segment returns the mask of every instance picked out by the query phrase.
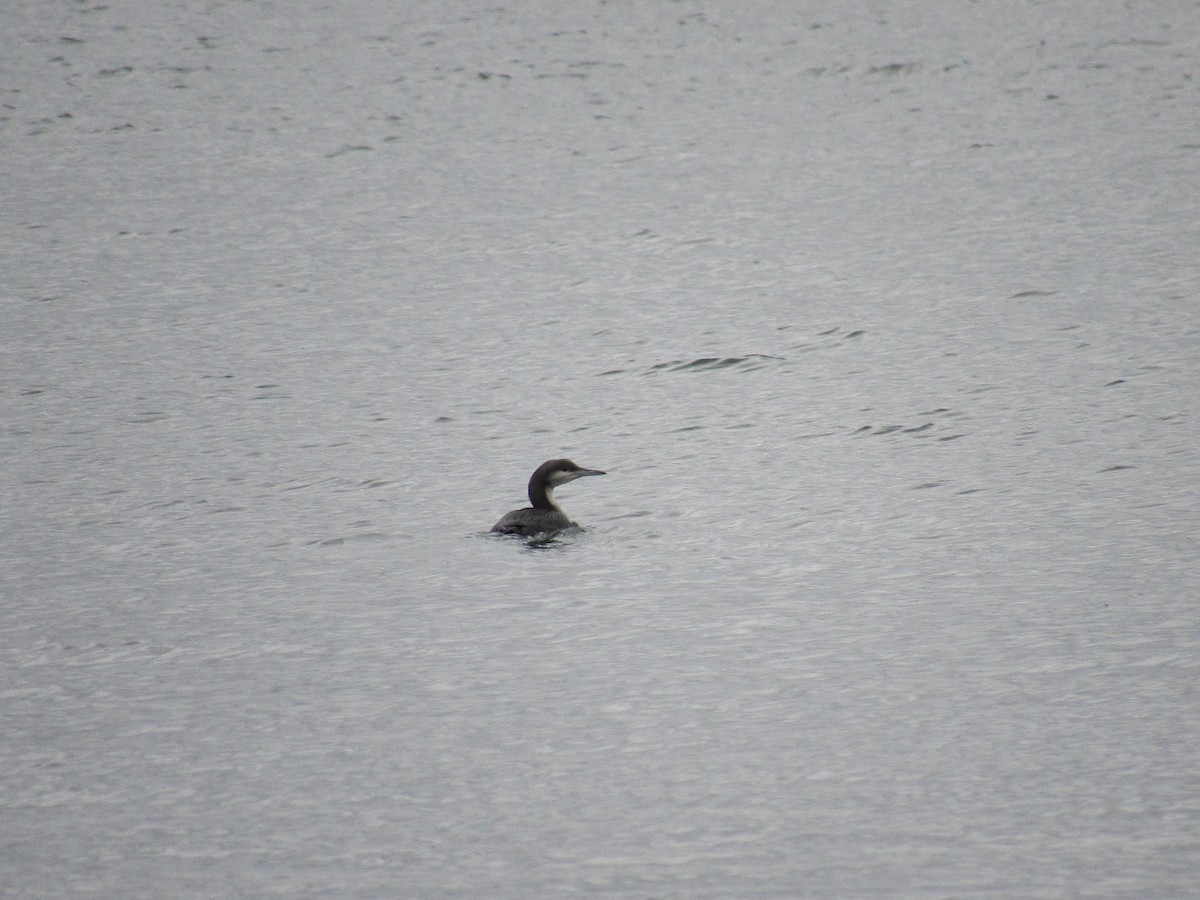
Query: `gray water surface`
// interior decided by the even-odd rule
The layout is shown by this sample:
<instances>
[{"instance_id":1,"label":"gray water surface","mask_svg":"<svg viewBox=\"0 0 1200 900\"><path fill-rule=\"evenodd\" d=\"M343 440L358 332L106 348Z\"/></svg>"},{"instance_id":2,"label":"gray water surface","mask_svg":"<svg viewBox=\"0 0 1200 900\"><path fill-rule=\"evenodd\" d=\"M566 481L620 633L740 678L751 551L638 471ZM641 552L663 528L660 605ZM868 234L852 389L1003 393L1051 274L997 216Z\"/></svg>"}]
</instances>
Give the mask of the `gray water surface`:
<instances>
[{"instance_id":1,"label":"gray water surface","mask_svg":"<svg viewBox=\"0 0 1200 900\"><path fill-rule=\"evenodd\" d=\"M1197 3L782 4L580 3L73 4L24 1L0 11L0 269L0 895L15 897L1196 897L1200 874L1200 451L1200 156ZM559 491L585 530L540 547L487 534L542 460L563 455L610 472Z\"/></svg>"}]
</instances>

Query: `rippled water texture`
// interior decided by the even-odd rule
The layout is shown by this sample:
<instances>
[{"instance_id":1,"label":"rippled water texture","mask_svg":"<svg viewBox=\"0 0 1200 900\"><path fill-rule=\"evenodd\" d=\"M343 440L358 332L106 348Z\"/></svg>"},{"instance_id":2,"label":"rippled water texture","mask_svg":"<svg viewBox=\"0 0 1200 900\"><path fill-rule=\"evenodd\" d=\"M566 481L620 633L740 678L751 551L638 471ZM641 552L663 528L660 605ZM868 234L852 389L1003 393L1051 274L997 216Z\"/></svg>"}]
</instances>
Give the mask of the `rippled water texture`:
<instances>
[{"instance_id":1,"label":"rippled water texture","mask_svg":"<svg viewBox=\"0 0 1200 900\"><path fill-rule=\"evenodd\" d=\"M77 3L16 0L0 10L0 460L0 895L16 897L1170 897L1194 894L1200 876L1200 579L1197 566L1200 229L1196 3L707 3ZM535 544L487 534L542 460L564 456L610 474L565 485L558 498L585 530Z\"/></svg>"}]
</instances>

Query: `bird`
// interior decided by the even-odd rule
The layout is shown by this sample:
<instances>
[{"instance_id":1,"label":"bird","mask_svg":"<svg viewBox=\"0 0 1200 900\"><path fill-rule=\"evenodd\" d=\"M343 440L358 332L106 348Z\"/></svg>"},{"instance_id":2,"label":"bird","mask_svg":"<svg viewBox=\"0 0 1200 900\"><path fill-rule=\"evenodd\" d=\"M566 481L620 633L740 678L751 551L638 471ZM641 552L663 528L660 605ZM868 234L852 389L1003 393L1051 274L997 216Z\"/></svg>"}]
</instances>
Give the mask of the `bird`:
<instances>
[{"instance_id":1,"label":"bird","mask_svg":"<svg viewBox=\"0 0 1200 900\"><path fill-rule=\"evenodd\" d=\"M541 464L533 473L528 484L528 495L532 506L509 511L490 530L495 533L520 535L530 537L558 532L571 527L577 527L554 500L553 493L555 488L581 477L605 475L604 471L581 467L569 459L552 459Z\"/></svg>"}]
</instances>

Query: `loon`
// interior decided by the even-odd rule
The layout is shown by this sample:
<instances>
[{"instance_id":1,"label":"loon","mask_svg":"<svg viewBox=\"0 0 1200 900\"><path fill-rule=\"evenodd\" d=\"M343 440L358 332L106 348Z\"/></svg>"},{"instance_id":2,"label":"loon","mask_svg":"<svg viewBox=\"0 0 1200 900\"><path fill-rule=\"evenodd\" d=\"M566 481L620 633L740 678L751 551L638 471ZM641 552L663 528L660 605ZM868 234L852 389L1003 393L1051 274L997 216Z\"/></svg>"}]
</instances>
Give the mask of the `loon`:
<instances>
[{"instance_id":1,"label":"loon","mask_svg":"<svg viewBox=\"0 0 1200 900\"><path fill-rule=\"evenodd\" d=\"M557 532L575 525L553 499L552 493L555 488L580 477L604 475L604 471L583 468L568 459L553 459L541 464L531 476L528 486L528 495L532 506L511 511L503 516L492 528L491 532L529 536Z\"/></svg>"}]
</instances>

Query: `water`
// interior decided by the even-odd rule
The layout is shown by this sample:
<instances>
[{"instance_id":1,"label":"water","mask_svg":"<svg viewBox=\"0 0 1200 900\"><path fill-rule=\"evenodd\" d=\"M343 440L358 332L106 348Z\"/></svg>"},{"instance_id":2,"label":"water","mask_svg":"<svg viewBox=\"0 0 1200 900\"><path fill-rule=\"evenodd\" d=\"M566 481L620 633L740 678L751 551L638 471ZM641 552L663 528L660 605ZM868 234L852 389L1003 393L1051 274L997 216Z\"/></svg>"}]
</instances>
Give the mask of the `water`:
<instances>
[{"instance_id":1,"label":"water","mask_svg":"<svg viewBox=\"0 0 1200 900\"><path fill-rule=\"evenodd\" d=\"M2 423L0 894L16 897L129 896L1130 897L1194 895L1200 864L1196 398L1200 332L1194 3L1112 4L844 4L813 11L691 3L500 7L472 4L9 5L3 15ZM543 459L563 455L611 474L565 486L559 499L588 530L540 548L486 534Z\"/></svg>"}]
</instances>

